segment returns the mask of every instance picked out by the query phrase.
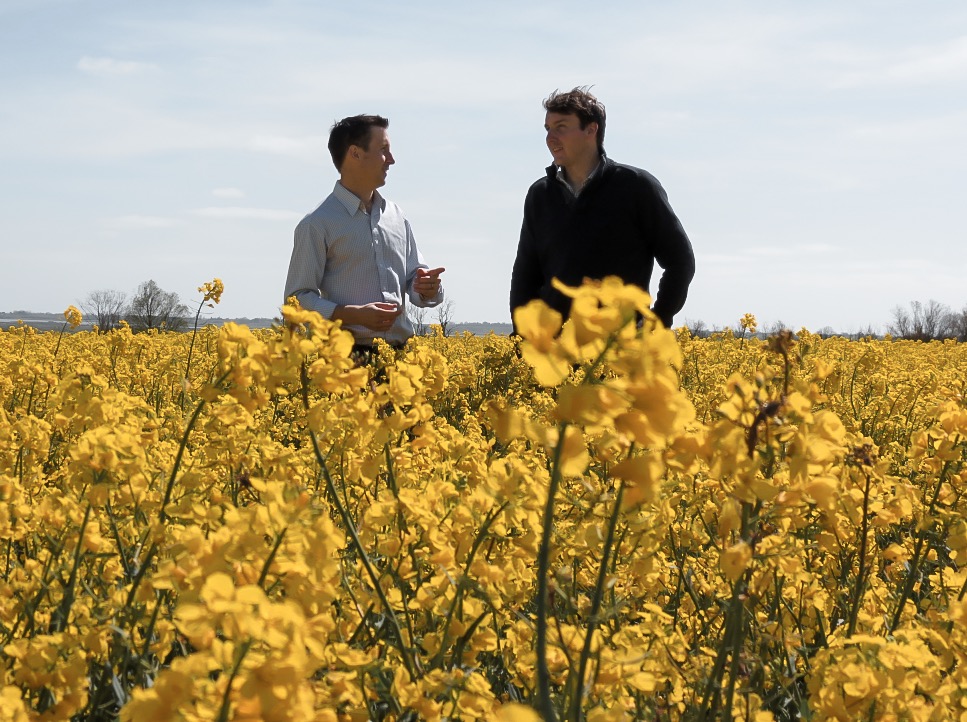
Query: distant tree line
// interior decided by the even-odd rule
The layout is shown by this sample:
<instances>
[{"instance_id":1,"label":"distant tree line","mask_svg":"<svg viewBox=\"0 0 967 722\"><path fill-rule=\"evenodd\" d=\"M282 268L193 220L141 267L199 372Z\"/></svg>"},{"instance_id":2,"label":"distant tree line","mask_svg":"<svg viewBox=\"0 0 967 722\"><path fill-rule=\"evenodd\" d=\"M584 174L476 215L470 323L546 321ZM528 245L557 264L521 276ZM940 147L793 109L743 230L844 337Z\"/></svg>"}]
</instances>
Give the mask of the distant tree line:
<instances>
[{"instance_id":1,"label":"distant tree line","mask_svg":"<svg viewBox=\"0 0 967 722\"><path fill-rule=\"evenodd\" d=\"M932 299L926 303L911 301L908 308L899 305L893 309L891 321L886 325L886 333L896 339L928 341L949 339L967 343L967 305L961 311L954 311L948 306ZM686 319L684 323L693 337L706 337L728 330L738 335L745 333L739 321L732 327L723 328L711 327L702 320L693 321ZM825 338L837 336L853 339L876 338L882 336L875 326L870 325L863 329L847 333L838 332L828 325L816 330L817 335ZM762 338L767 338L788 327L781 321L777 321L752 334Z\"/></svg>"},{"instance_id":2,"label":"distant tree line","mask_svg":"<svg viewBox=\"0 0 967 722\"><path fill-rule=\"evenodd\" d=\"M133 331L140 332L155 329L159 330L182 331L187 329L189 309L180 299L177 293L165 291L152 279L141 283L129 300L124 292L112 290L99 290L90 293L80 304L84 314L94 322L100 332L105 333L119 326L122 320L129 324Z\"/></svg>"},{"instance_id":3,"label":"distant tree line","mask_svg":"<svg viewBox=\"0 0 967 722\"><path fill-rule=\"evenodd\" d=\"M106 332L118 327L123 319L136 333L153 329L161 330L182 331L189 327L189 309L180 299L177 293L164 291L153 279L140 283L130 300L124 292L113 290L98 290L91 293L79 304L86 317L96 324L100 332ZM886 332L894 338L925 341L951 339L967 343L967 306L956 312L943 303L931 300L926 303L911 301L908 307L898 306L893 309L891 321L887 324ZM453 301L449 299L435 309L436 323L445 337L454 332ZM430 309L409 306L408 311L416 336L425 335L431 332ZM686 319L684 324L695 337L705 337L727 329L711 328L702 320L693 321ZM880 334L872 327L849 334L837 333L828 325L816 331L821 336L826 337L839 335L854 338L876 337ZM766 338L787 327L780 321L776 321L755 334ZM734 331L741 334L746 331L737 324Z\"/></svg>"},{"instance_id":4,"label":"distant tree line","mask_svg":"<svg viewBox=\"0 0 967 722\"><path fill-rule=\"evenodd\" d=\"M967 341L967 305L961 311L954 311L948 306L931 299L926 304L916 301L911 302L908 309L898 306L893 310L893 318L887 329L892 336L899 338L925 341L930 340L955 339L962 342Z\"/></svg>"},{"instance_id":5,"label":"distant tree line","mask_svg":"<svg viewBox=\"0 0 967 722\"><path fill-rule=\"evenodd\" d=\"M118 327L123 319L135 333L155 329L159 330L182 331L188 329L190 309L180 299L177 293L165 291L152 279L141 283L130 299L124 292L113 290L100 290L92 292L79 304L86 317L95 324L100 332L105 333ZM448 337L453 334L455 325L453 318L454 301L448 298L433 310L436 324L440 326L441 334ZM430 309L408 305L408 313L417 335L428 335L431 331Z\"/></svg>"}]
</instances>

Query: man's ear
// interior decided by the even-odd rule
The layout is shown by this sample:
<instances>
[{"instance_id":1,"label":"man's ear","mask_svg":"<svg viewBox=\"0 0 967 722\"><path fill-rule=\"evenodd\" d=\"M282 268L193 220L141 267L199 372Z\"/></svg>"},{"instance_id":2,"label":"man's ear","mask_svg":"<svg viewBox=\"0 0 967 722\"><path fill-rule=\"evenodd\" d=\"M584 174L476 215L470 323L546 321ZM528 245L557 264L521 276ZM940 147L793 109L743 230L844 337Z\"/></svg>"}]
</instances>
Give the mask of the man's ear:
<instances>
[{"instance_id":1,"label":"man's ear","mask_svg":"<svg viewBox=\"0 0 967 722\"><path fill-rule=\"evenodd\" d=\"M587 125L584 129L585 132L592 136L597 136L598 126L597 122L591 121Z\"/></svg>"}]
</instances>

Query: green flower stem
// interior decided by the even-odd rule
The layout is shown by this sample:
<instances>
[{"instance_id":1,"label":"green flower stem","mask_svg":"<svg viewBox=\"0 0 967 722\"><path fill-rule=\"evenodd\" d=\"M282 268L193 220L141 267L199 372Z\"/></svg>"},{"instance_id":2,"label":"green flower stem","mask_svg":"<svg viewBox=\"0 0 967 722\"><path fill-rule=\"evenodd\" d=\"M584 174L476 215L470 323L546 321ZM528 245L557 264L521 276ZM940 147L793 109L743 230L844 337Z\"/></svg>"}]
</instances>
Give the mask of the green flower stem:
<instances>
[{"instance_id":1,"label":"green flower stem","mask_svg":"<svg viewBox=\"0 0 967 722\"><path fill-rule=\"evenodd\" d=\"M563 422L558 426L558 442L555 446L552 463L552 469L544 515L541 541L538 553L537 590L536 647L537 686L538 700L537 709L546 722L556 722L557 717L551 698L549 669L547 662L547 639L549 608L548 581L551 540L553 525L555 499L561 480L561 460L564 444L564 436L569 423Z\"/></svg>"},{"instance_id":2,"label":"green flower stem","mask_svg":"<svg viewBox=\"0 0 967 722\"><path fill-rule=\"evenodd\" d=\"M333 479L329 472L326 460L322 453L315 433L310 428L309 435L316 458L323 472L328 494L342 520L346 531L370 579L376 593L392 626L397 643L397 647L407 671L413 681L418 679L417 668L404 641L399 621L381 586L379 577L360 539L347 509L339 500Z\"/></svg>"},{"instance_id":3,"label":"green flower stem","mask_svg":"<svg viewBox=\"0 0 967 722\"><path fill-rule=\"evenodd\" d=\"M169 519L165 509L170 500L190 434L202 411L207 402L203 397L198 403L184 431L172 470L167 483L159 514L159 522L164 523ZM126 607L132 606L137 591L158 548L157 542L153 541L143 561L140 565L127 598ZM220 378L213 385L217 387L227 379L231 371L227 369Z\"/></svg>"},{"instance_id":4,"label":"green flower stem","mask_svg":"<svg viewBox=\"0 0 967 722\"><path fill-rule=\"evenodd\" d=\"M865 473L866 483L864 493L861 532L861 543L859 553L859 565L849 617L849 622L847 632L847 638L852 637L856 629L859 608L866 588L868 572L866 558L869 530L869 504L871 492L871 474Z\"/></svg>"},{"instance_id":5,"label":"green flower stem","mask_svg":"<svg viewBox=\"0 0 967 722\"><path fill-rule=\"evenodd\" d=\"M724 677L726 662L730 651L734 658L738 653L738 647L736 643L741 635L742 617L744 606L740 597L745 588L744 580L740 578L733 586L732 593L725 619L725 625L722 641L719 647L713 669L707 681L700 712L698 719L704 722L715 718L721 699L722 682ZM731 719L723 715L722 719Z\"/></svg>"},{"instance_id":6,"label":"green flower stem","mask_svg":"<svg viewBox=\"0 0 967 722\"><path fill-rule=\"evenodd\" d=\"M227 682L222 702L216 722L227 722L230 718L231 705L230 696L233 682L240 671L243 660L253 645L253 641L248 638L242 645L236 653L236 656L231 673Z\"/></svg>"},{"instance_id":7,"label":"green flower stem","mask_svg":"<svg viewBox=\"0 0 967 722\"><path fill-rule=\"evenodd\" d=\"M163 605L167 601L168 591L163 591L156 594L156 603L147 627L144 634L144 643L140 655L142 659L147 658L152 638L159 614Z\"/></svg>"},{"instance_id":8,"label":"green flower stem","mask_svg":"<svg viewBox=\"0 0 967 722\"><path fill-rule=\"evenodd\" d=\"M715 718L720 704L727 659L731 653L730 674L722 720L732 719L731 711L740 653L744 636L745 598L751 570L747 569L733 584L731 596L726 614L723 635L712 671L707 682L699 718L703 722ZM741 538L746 540L750 533L750 522L751 504L742 503Z\"/></svg>"},{"instance_id":9,"label":"green flower stem","mask_svg":"<svg viewBox=\"0 0 967 722\"><path fill-rule=\"evenodd\" d=\"M264 585L272 563L284 539L287 529L287 527L279 532L276 536L274 544L264 564L257 583L260 588Z\"/></svg>"},{"instance_id":10,"label":"green flower stem","mask_svg":"<svg viewBox=\"0 0 967 722\"><path fill-rule=\"evenodd\" d=\"M442 663L445 652L449 644L450 633L453 617L457 608L462 601L467 587L466 581L469 577L469 570L475 556L493 523L510 503L505 501L502 505L493 511L485 520L480 529L468 554L464 567L464 575L458 584L453 602L449 606L443 626L440 648L431 664L432 669L439 667ZM451 659L457 661L456 654Z\"/></svg>"},{"instance_id":11,"label":"green flower stem","mask_svg":"<svg viewBox=\"0 0 967 722\"><path fill-rule=\"evenodd\" d=\"M207 402L203 397L198 403L186 427L180 443L174 464L166 486L158 521L165 522L168 518L165 508L170 500L181 463L186 449L189 436ZM214 385L217 389L228 377L232 371L226 370Z\"/></svg>"},{"instance_id":12,"label":"green flower stem","mask_svg":"<svg viewBox=\"0 0 967 722\"><path fill-rule=\"evenodd\" d=\"M118 528L116 519L109 501L105 503L105 509L107 513L112 532L118 548L118 552L126 580L132 578L132 570L127 555L127 551L124 547L120 537L120 533Z\"/></svg>"},{"instance_id":13,"label":"green flower stem","mask_svg":"<svg viewBox=\"0 0 967 722\"><path fill-rule=\"evenodd\" d=\"M609 560L614 544L617 525L620 516L623 494L625 487L622 482L617 491L599 566L597 581L588 618L588 623L584 644L579 661L577 673L571 685L571 704L570 719L574 722L580 722L582 715L582 703L584 695L585 677L590 657L594 634L600 622L599 615L603 600L609 565Z\"/></svg>"},{"instance_id":14,"label":"green flower stem","mask_svg":"<svg viewBox=\"0 0 967 722\"><path fill-rule=\"evenodd\" d=\"M888 629L889 633L895 631L899 624L906 601L912 593L913 588L919 575L919 571L923 550L927 535L927 530L921 526L918 531L911 563L895 611ZM951 461L947 460L943 467L934 490L933 497L924 517L932 516L936 506L941 491L951 467Z\"/></svg>"},{"instance_id":15,"label":"green flower stem","mask_svg":"<svg viewBox=\"0 0 967 722\"><path fill-rule=\"evenodd\" d=\"M184 375L185 384L187 384L189 377L193 351L194 344L196 339L200 314L208 298L204 298L199 304L194 321L193 329L189 347ZM183 406L187 387L183 385L180 396L179 405L183 410Z\"/></svg>"},{"instance_id":16,"label":"green flower stem","mask_svg":"<svg viewBox=\"0 0 967 722\"><path fill-rule=\"evenodd\" d=\"M66 629L69 619L70 613L75 597L75 591L78 570L83 553L84 536L90 517L91 507L88 503L80 529L72 566L68 581L64 591L64 595L59 605L51 616L50 633L62 632Z\"/></svg>"}]
</instances>

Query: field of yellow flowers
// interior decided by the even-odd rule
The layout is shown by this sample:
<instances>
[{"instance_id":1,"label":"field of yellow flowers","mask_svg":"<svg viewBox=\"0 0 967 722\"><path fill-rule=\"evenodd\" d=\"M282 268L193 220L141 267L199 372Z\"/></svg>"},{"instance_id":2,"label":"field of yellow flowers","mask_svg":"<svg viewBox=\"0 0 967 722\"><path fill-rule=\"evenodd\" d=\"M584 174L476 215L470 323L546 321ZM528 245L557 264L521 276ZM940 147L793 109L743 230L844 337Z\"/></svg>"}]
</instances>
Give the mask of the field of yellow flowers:
<instances>
[{"instance_id":1,"label":"field of yellow flowers","mask_svg":"<svg viewBox=\"0 0 967 722\"><path fill-rule=\"evenodd\" d=\"M27 720L573 720L967 719L967 499L967 347L955 343L824 339L803 330L766 340L728 331L704 340L659 328L641 291L608 280L576 289L570 322L536 302L515 318L522 337L416 338L400 353L385 346L372 366L353 365L350 335L316 315L287 306L285 326L257 332L231 323L187 333L39 333L20 325L0 333L0 721ZM220 281L202 286L203 304L218 302ZM81 319L69 308L65 326Z\"/></svg>"}]
</instances>

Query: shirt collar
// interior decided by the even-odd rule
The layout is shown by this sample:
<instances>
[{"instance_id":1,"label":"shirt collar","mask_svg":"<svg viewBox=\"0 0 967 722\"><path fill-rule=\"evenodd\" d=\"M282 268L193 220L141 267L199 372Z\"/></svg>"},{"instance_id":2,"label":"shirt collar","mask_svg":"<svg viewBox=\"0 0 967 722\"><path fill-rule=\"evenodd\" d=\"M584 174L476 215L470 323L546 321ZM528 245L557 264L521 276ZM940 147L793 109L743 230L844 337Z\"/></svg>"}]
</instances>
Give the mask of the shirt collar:
<instances>
[{"instance_id":1,"label":"shirt collar","mask_svg":"<svg viewBox=\"0 0 967 722\"><path fill-rule=\"evenodd\" d=\"M333 194L343 205L350 215L354 215L358 210L362 210L362 203L361 199L337 181L334 187ZM373 202L372 206L383 210L384 200L378 191L374 191Z\"/></svg>"},{"instance_id":2,"label":"shirt collar","mask_svg":"<svg viewBox=\"0 0 967 722\"><path fill-rule=\"evenodd\" d=\"M556 179L560 182L576 197L583 191L594 178L599 175L606 161L606 155L601 151L599 158L599 162L588 176L580 190L575 190L571 183L567 180L563 166L554 166Z\"/></svg>"}]
</instances>

